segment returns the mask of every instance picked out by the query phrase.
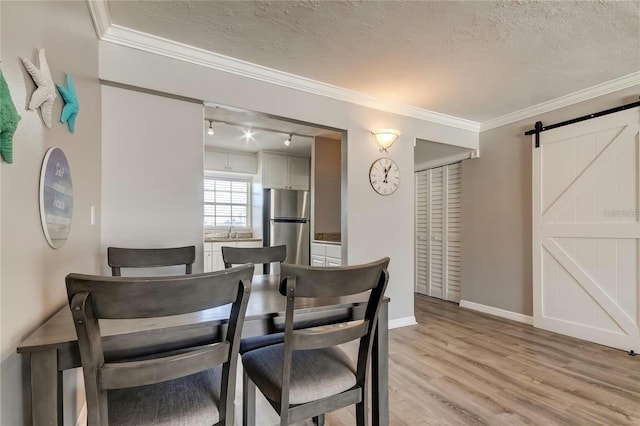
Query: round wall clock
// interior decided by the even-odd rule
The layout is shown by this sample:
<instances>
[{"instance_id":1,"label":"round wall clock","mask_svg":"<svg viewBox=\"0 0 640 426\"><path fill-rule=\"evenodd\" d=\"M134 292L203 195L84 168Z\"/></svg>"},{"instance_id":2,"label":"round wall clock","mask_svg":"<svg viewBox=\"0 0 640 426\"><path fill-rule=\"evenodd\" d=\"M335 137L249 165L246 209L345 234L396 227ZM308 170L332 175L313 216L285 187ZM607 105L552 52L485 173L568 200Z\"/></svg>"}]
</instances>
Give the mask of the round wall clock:
<instances>
[{"instance_id":1,"label":"round wall clock","mask_svg":"<svg viewBox=\"0 0 640 426\"><path fill-rule=\"evenodd\" d=\"M396 163L389 158L381 158L374 161L371 166L369 173L369 177L372 188L378 193L382 195L389 195L395 192L399 185L400 181L400 172Z\"/></svg>"}]
</instances>

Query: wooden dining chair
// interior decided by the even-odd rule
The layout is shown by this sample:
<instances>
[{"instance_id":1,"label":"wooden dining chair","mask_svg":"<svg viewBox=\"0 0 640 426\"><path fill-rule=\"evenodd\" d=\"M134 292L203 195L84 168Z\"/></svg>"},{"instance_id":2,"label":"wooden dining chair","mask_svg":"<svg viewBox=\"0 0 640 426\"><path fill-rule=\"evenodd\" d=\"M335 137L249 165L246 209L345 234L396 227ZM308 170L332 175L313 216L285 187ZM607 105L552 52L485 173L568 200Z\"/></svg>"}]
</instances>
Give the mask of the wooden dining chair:
<instances>
[{"instance_id":1,"label":"wooden dining chair","mask_svg":"<svg viewBox=\"0 0 640 426\"><path fill-rule=\"evenodd\" d=\"M263 271L267 274L267 266L272 262L283 262L286 258L286 245L266 247L239 248L224 246L221 248L225 268L229 268L235 265L247 263L259 264L263 263ZM283 342L284 337L284 333L275 333L262 336L258 336L241 339L240 352L242 354L248 351L274 344ZM268 328L273 329L273 321Z\"/></svg>"},{"instance_id":2,"label":"wooden dining chair","mask_svg":"<svg viewBox=\"0 0 640 426\"><path fill-rule=\"evenodd\" d=\"M286 425L314 417L321 425L324 420L324 413L355 404L357 422L359 426L367 424L367 370L380 306L388 281L388 257L371 263L337 268L325 268L283 264L281 271L280 293L286 297L286 317L284 343L269 346L247 352L241 356L244 368L243 389L243 425L255 425L255 388L259 389L280 416L280 425ZM299 329L294 329L294 306L297 298L336 298L336 303L340 303L342 297L370 291L363 320ZM360 340L356 364L343 351L336 346L353 340Z\"/></svg>"},{"instance_id":3,"label":"wooden dining chair","mask_svg":"<svg viewBox=\"0 0 640 426\"><path fill-rule=\"evenodd\" d=\"M165 248L130 248L108 247L108 263L112 270L112 276L121 276L121 268L141 268L185 265L185 274L192 274L192 266L195 260L195 246L185 246L187 247Z\"/></svg>"},{"instance_id":4,"label":"wooden dining chair","mask_svg":"<svg viewBox=\"0 0 640 426\"><path fill-rule=\"evenodd\" d=\"M225 268L229 268L233 265L248 263L263 264L263 270L265 274L267 271L268 265L273 262L283 262L287 257L286 245L278 245L280 246L264 247L255 247L245 248L222 246L222 255L225 266Z\"/></svg>"},{"instance_id":5,"label":"wooden dining chair","mask_svg":"<svg viewBox=\"0 0 640 426\"><path fill-rule=\"evenodd\" d=\"M71 274L66 277L68 298L77 334L84 379L87 404L88 426L127 425L233 425L235 386L239 343L250 291L253 265L244 265L230 270L184 276L158 277L107 277ZM106 363L99 320L154 319L154 326L161 332L162 317L202 311L231 303L226 336L214 344L200 345L167 351L157 347L153 354L135 359L110 359Z\"/></svg>"}]
</instances>

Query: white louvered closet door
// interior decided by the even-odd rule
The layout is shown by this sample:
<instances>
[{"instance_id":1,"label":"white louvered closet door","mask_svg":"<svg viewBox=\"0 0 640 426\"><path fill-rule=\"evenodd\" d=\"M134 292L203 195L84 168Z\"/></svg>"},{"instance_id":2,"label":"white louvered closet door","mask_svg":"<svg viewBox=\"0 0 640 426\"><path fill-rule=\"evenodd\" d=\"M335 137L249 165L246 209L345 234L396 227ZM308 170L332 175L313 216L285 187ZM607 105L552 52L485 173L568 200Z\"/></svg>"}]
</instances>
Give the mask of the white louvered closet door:
<instances>
[{"instance_id":1,"label":"white louvered closet door","mask_svg":"<svg viewBox=\"0 0 640 426\"><path fill-rule=\"evenodd\" d=\"M416 173L416 291L430 296L452 301L459 302L461 286L460 267L461 185L461 163L435 168Z\"/></svg>"}]
</instances>

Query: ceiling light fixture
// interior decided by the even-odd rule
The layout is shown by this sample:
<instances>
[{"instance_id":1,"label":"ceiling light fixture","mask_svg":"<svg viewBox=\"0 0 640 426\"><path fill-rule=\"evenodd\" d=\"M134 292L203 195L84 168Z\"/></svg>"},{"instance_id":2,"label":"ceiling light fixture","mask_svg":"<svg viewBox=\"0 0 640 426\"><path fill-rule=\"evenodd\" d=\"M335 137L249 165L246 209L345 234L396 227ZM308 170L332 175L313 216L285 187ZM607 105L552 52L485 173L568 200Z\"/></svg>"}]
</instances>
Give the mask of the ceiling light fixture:
<instances>
[{"instance_id":1,"label":"ceiling light fixture","mask_svg":"<svg viewBox=\"0 0 640 426\"><path fill-rule=\"evenodd\" d=\"M209 126L207 130L207 134L211 136L215 134L214 129L212 124L212 120L206 120L209 121Z\"/></svg>"},{"instance_id":2,"label":"ceiling light fixture","mask_svg":"<svg viewBox=\"0 0 640 426\"><path fill-rule=\"evenodd\" d=\"M251 129L247 129L249 130L243 130L245 139L248 141L251 140L253 140L253 136L256 134L252 132Z\"/></svg>"},{"instance_id":3,"label":"ceiling light fixture","mask_svg":"<svg viewBox=\"0 0 640 426\"><path fill-rule=\"evenodd\" d=\"M380 147L380 151L384 151L387 152L388 148L395 142L400 135L400 131L392 129L379 129L371 131Z\"/></svg>"},{"instance_id":4,"label":"ceiling light fixture","mask_svg":"<svg viewBox=\"0 0 640 426\"><path fill-rule=\"evenodd\" d=\"M284 143L285 146L289 146L291 144L292 140L292 135L289 135L288 139L285 140Z\"/></svg>"}]
</instances>

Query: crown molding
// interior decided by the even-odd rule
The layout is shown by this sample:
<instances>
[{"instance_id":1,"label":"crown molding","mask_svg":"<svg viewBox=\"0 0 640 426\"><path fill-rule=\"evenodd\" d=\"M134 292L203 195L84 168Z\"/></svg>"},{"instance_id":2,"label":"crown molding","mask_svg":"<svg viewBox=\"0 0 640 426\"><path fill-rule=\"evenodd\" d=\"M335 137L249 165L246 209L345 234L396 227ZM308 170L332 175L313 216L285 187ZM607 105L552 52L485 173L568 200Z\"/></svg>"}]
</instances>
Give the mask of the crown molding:
<instances>
[{"instance_id":1,"label":"crown molding","mask_svg":"<svg viewBox=\"0 0 640 426\"><path fill-rule=\"evenodd\" d=\"M87 0L91 16L99 39L105 41L194 64L293 89L371 108L431 122L474 132L479 132L480 123L407 105L398 104L382 100L354 91L237 59L205 50L164 38L120 26L112 23L106 0Z\"/></svg>"},{"instance_id":2,"label":"crown molding","mask_svg":"<svg viewBox=\"0 0 640 426\"><path fill-rule=\"evenodd\" d=\"M634 73L498 117L481 123L412 106L385 101L351 90L262 66L205 50L167 39L113 24L110 15L107 0L86 0L93 21L97 36L101 40L182 61L305 92L347 102L374 109L474 132L482 132L535 116L640 84L640 72Z\"/></svg>"},{"instance_id":3,"label":"crown molding","mask_svg":"<svg viewBox=\"0 0 640 426\"><path fill-rule=\"evenodd\" d=\"M103 36L111 26L112 22L108 5L106 0L87 0L87 3L97 36L99 40L102 40Z\"/></svg>"},{"instance_id":4,"label":"crown molding","mask_svg":"<svg viewBox=\"0 0 640 426\"><path fill-rule=\"evenodd\" d=\"M479 131L482 132L496 128L525 119L533 117L564 107L588 100L614 92L638 85L640 85L640 72L636 72L631 74L581 90L526 108L486 121L481 123Z\"/></svg>"},{"instance_id":5,"label":"crown molding","mask_svg":"<svg viewBox=\"0 0 640 426\"><path fill-rule=\"evenodd\" d=\"M478 132L480 123L411 106L388 102L351 90L262 66L237 59L127 28L112 24L103 36L102 40L190 63L281 86L392 113L471 131Z\"/></svg>"}]
</instances>

